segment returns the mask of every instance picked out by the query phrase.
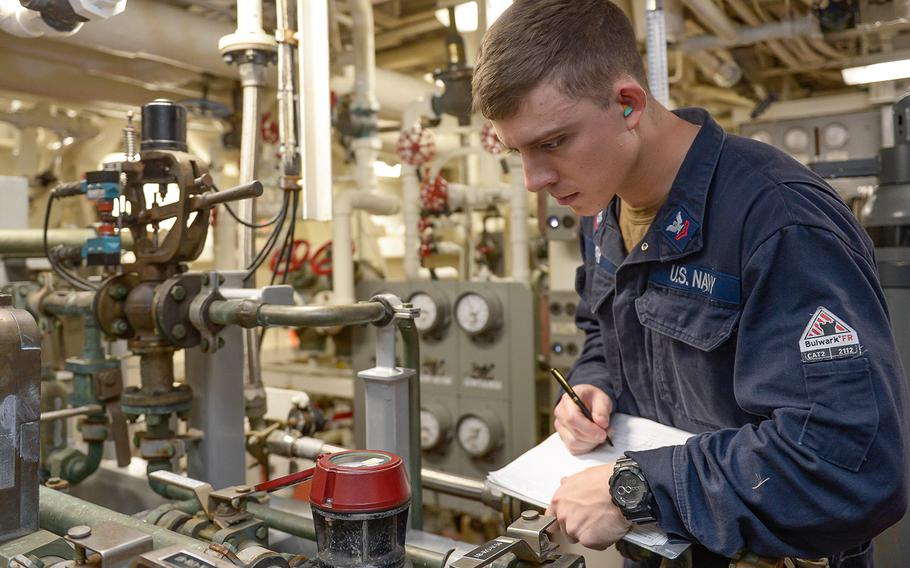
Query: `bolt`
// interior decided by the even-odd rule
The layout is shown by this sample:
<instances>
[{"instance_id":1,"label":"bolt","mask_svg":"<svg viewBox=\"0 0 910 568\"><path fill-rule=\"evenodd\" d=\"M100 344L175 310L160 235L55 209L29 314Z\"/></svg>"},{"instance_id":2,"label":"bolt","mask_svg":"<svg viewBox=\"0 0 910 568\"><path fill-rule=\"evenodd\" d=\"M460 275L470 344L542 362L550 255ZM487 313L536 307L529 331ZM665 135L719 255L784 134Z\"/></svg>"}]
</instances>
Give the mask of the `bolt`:
<instances>
[{"instance_id":1,"label":"bolt","mask_svg":"<svg viewBox=\"0 0 910 568\"><path fill-rule=\"evenodd\" d=\"M206 339L202 339L200 345L201 350L204 352L208 352L210 345L209 341Z\"/></svg>"},{"instance_id":2,"label":"bolt","mask_svg":"<svg viewBox=\"0 0 910 568\"><path fill-rule=\"evenodd\" d=\"M257 529L255 534L257 539L264 541L268 536L268 529L264 524Z\"/></svg>"},{"instance_id":3,"label":"bolt","mask_svg":"<svg viewBox=\"0 0 910 568\"><path fill-rule=\"evenodd\" d=\"M203 274L202 277L202 281L203 285L208 286L210 282L210 279L208 274Z\"/></svg>"},{"instance_id":4,"label":"bolt","mask_svg":"<svg viewBox=\"0 0 910 568\"><path fill-rule=\"evenodd\" d=\"M187 331L186 327L182 324L178 323L171 328L172 335L178 339L182 339L187 336Z\"/></svg>"},{"instance_id":5,"label":"bolt","mask_svg":"<svg viewBox=\"0 0 910 568\"><path fill-rule=\"evenodd\" d=\"M242 485L235 488L237 493L248 493L252 491L251 487L244 485Z\"/></svg>"},{"instance_id":6,"label":"bolt","mask_svg":"<svg viewBox=\"0 0 910 568\"><path fill-rule=\"evenodd\" d=\"M540 517L540 513L535 510L522 511L521 516L523 520L530 521L536 520Z\"/></svg>"},{"instance_id":7,"label":"bolt","mask_svg":"<svg viewBox=\"0 0 910 568\"><path fill-rule=\"evenodd\" d=\"M183 301L186 297L186 290L182 285L176 285L170 289L170 295L174 300L178 301Z\"/></svg>"},{"instance_id":8,"label":"bolt","mask_svg":"<svg viewBox=\"0 0 910 568\"><path fill-rule=\"evenodd\" d=\"M127 290L125 286L118 284L111 287L108 292L110 297L116 300L120 300L124 299L127 295Z\"/></svg>"},{"instance_id":9,"label":"bolt","mask_svg":"<svg viewBox=\"0 0 910 568\"><path fill-rule=\"evenodd\" d=\"M86 538L92 534L91 527L84 525L78 525L70 528L67 532L67 537L71 539L81 539Z\"/></svg>"},{"instance_id":10,"label":"bolt","mask_svg":"<svg viewBox=\"0 0 910 568\"><path fill-rule=\"evenodd\" d=\"M225 342L224 338L218 336L217 341L218 348L222 348L225 344Z\"/></svg>"},{"instance_id":11,"label":"bolt","mask_svg":"<svg viewBox=\"0 0 910 568\"><path fill-rule=\"evenodd\" d=\"M20 295L24 296L28 294L29 290L28 286L26 285L22 285L18 287L18 291Z\"/></svg>"},{"instance_id":12,"label":"bolt","mask_svg":"<svg viewBox=\"0 0 910 568\"><path fill-rule=\"evenodd\" d=\"M218 280L219 284L224 284L225 280L225 278L223 275L219 274L218 276Z\"/></svg>"},{"instance_id":13,"label":"bolt","mask_svg":"<svg viewBox=\"0 0 910 568\"><path fill-rule=\"evenodd\" d=\"M123 334L127 332L129 328L129 325L127 321L121 318L119 318L113 321L112 326L113 331L117 334Z\"/></svg>"}]
</instances>

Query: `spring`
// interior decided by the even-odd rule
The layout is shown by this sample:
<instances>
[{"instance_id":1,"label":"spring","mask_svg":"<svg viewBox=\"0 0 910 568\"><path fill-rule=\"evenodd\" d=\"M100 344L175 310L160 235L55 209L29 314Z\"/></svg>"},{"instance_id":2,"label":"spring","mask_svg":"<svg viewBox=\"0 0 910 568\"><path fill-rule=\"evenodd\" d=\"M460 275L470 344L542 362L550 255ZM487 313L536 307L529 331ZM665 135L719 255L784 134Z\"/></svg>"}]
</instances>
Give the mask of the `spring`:
<instances>
[{"instance_id":1,"label":"spring","mask_svg":"<svg viewBox=\"0 0 910 568\"><path fill-rule=\"evenodd\" d=\"M129 111L127 115L127 126L123 129L124 143L124 152L127 161L135 161L138 156L138 144L137 133L133 125L133 112Z\"/></svg>"}]
</instances>

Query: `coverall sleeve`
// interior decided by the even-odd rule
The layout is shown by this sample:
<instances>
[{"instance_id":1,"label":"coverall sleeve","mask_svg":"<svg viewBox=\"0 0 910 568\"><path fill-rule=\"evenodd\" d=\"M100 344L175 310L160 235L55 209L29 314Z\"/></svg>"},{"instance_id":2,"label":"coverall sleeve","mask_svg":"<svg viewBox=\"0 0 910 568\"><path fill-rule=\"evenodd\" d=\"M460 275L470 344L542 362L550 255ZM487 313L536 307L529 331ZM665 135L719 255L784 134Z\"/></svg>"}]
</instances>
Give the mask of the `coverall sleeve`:
<instances>
[{"instance_id":1,"label":"coverall sleeve","mask_svg":"<svg viewBox=\"0 0 910 568\"><path fill-rule=\"evenodd\" d=\"M864 253L829 230L805 225L789 225L774 232L743 261L742 286L744 301L738 329L734 382L735 398L742 409L761 418L760 423L693 436L685 445L629 453L638 461L656 496L660 526L671 532L688 536L716 553L729 556L746 549L767 556L823 557L864 543L901 518L907 506L906 379L890 329L888 313L869 249ZM861 355L803 363L799 343L818 307L824 307L857 332ZM703 377L707 380L729 380L724 377Z\"/></svg>"},{"instance_id":2,"label":"coverall sleeve","mask_svg":"<svg viewBox=\"0 0 910 568\"><path fill-rule=\"evenodd\" d=\"M603 390L615 404L618 392L610 379L611 373L606 361L601 328L596 316L592 311L590 302L586 299L589 295L588 291L592 284L593 276L590 272L597 269L592 259L586 258L585 233L587 223L582 223L580 234L580 244L583 263L578 268L576 274L575 288L579 298L575 316L576 327L586 335L581 352L569 372L567 379L573 386L579 384L590 384Z\"/></svg>"}]
</instances>

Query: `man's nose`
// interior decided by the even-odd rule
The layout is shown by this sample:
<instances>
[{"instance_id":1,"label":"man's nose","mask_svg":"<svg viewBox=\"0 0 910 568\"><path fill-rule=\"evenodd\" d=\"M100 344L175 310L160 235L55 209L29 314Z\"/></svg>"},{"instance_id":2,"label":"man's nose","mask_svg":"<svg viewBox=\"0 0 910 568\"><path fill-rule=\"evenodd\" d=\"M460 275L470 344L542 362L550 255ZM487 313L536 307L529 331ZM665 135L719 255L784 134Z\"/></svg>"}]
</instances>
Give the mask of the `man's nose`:
<instances>
[{"instance_id":1,"label":"man's nose","mask_svg":"<svg viewBox=\"0 0 910 568\"><path fill-rule=\"evenodd\" d=\"M558 175L556 171L542 160L537 160L523 156L522 161L526 189L531 192L538 192L556 184L558 180Z\"/></svg>"}]
</instances>

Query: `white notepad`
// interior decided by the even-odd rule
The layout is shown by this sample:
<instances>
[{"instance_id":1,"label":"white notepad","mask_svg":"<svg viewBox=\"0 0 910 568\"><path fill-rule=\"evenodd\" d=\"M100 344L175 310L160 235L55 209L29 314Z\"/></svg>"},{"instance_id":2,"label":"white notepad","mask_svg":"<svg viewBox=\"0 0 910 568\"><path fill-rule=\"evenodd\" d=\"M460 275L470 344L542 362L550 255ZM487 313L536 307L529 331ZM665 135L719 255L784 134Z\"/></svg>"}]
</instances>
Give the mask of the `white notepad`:
<instances>
[{"instance_id":1,"label":"white notepad","mask_svg":"<svg viewBox=\"0 0 910 568\"><path fill-rule=\"evenodd\" d=\"M611 418L613 448L605 445L583 455L574 456L568 451L558 435L554 434L503 468L488 474L487 482L501 490L526 502L542 507L547 507L559 486L562 478L578 473L588 468L616 461L627 451L651 449L682 444L694 434L649 420L615 412ZM655 525L636 525L624 538L630 542L649 548L660 547L668 543L668 535Z\"/></svg>"}]
</instances>

